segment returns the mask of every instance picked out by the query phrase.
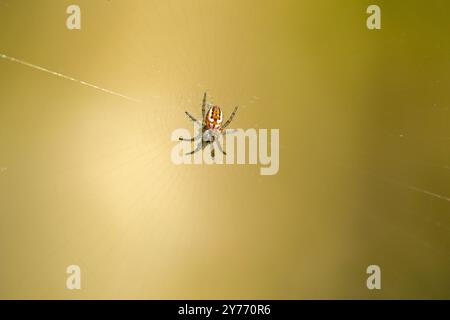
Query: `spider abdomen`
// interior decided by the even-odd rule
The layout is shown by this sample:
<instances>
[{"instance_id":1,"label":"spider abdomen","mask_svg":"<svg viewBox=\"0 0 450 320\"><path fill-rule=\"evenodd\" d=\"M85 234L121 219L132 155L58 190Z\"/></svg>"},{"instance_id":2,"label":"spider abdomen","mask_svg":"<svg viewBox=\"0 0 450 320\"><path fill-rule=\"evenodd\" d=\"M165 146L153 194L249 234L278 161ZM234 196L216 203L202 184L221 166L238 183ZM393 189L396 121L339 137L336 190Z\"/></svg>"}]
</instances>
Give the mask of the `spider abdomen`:
<instances>
[{"instance_id":1,"label":"spider abdomen","mask_svg":"<svg viewBox=\"0 0 450 320\"><path fill-rule=\"evenodd\" d=\"M223 119L223 115L221 110L218 106L214 106L210 108L209 109L206 115L205 121L208 128L209 129L219 129L221 125Z\"/></svg>"}]
</instances>

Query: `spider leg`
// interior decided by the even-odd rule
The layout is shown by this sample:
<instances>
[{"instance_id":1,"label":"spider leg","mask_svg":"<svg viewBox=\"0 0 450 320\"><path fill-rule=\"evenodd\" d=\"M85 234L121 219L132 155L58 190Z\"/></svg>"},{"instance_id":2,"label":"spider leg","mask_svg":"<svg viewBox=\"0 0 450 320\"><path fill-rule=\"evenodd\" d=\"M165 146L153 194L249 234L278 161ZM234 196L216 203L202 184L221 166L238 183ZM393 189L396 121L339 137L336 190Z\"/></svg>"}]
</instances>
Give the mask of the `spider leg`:
<instances>
[{"instance_id":1,"label":"spider leg","mask_svg":"<svg viewBox=\"0 0 450 320\"><path fill-rule=\"evenodd\" d=\"M231 115L230 114L230 118L226 121L222 127L223 128L225 129L231 122L233 119L237 111L238 107L235 107L235 108Z\"/></svg>"},{"instance_id":2,"label":"spider leg","mask_svg":"<svg viewBox=\"0 0 450 320\"><path fill-rule=\"evenodd\" d=\"M179 137L179 140L182 141L187 141L191 142L196 140L198 138L194 137L193 137L189 139L181 137Z\"/></svg>"},{"instance_id":3,"label":"spider leg","mask_svg":"<svg viewBox=\"0 0 450 320\"><path fill-rule=\"evenodd\" d=\"M226 152L224 152L221 145L219 140L215 140L215 141L217 144L219 151L221 151L225 156L226 154ZM213 149L214 151L214 148Z\"/></svg>"},{"instance_id":4,"label":"spider leg","mask_svg":"<svg viewBox=\"0 0 450 320\"><path fill-rule=\"evenodd\" d=\"M234 130L225 130L221 133L222 135L233 134L237 132L238 130L236 129L232 129Z\"/></svg>"},{"instance_id":5,"label":"spider leg","mask_svg":"<svg viewBox=\"0 0 450 320\"><path fill-rule=\"evenodd\" d=\"M194 150L188 153L185 154L187 155L191 155L199 151L204 148L202 143L200 142Z\"/></svg>"},{"instance_id":6,"label":"spider leg","mask_svg":"<svg viewBox=\"0 0 450 320\"><path fill-rule=\"evenodd\" d=\"M204 121L205 117L205 112L206 112L205 108L206 106L207 92L205 92L203 97L202 106L202 121Z\"/></svg>"},{"instance_id":7,"label":"spider leg","mask_svg":"<svg viewBox=\"0 0 450 320\"><path fill-rule=\"evenodd\" d=\"M191 120L194 122L201 124L199 121L188 112L186 111L185 113L190 119Z\"/></svg>"},{"instance_id":8,"label":"spider leg","mask_svg":"<svg viewBox=\"0 0 450 320\"><path fill-rule=\"evenodd\" d=\"M189 138L189 139L181 137L179 137L179 140L182 141L191 141L189 142L195 141L201 138L202 136L202 132L198 132L200 133L195 137Z\"/></svg>"}]
</instances>

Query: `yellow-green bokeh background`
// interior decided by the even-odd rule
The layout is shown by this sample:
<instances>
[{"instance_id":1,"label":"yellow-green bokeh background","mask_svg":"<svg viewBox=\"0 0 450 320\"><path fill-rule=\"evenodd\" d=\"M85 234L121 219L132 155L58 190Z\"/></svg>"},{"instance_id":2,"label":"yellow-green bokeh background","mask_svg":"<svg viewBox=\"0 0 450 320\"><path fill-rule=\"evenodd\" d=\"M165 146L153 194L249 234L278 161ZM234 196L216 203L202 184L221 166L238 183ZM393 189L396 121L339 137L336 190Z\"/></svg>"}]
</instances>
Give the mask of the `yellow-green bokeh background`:
<instances>
[{"instance_id":1,"label":"yellow-green bokeh background","mask_svg":"<svg viewBox=\"0 0 450 320\"><path fill-rule=\"evenodd\" d=\"M371 1L143 0L37 1L1 0L0 5L0 52L141 100L133 102L0 58L0 298L48 299L111 298L172 299L450 298L450 38L449 1ZM243 128L280 128L280 170L277 176L259 176L259 165L205 166L175 166L170 159L172 130L191 126L183 113L187 109L198 116L202 94L205 89L228 116L235 104L241 107L232 126ZM367 5L375 3L382 7L382 31L369 31L365 25ZM65 26L67 5L74 3L82 8L82 31L68 31ZM366 267L372 263L382 266L382 291L369 291L366 287ZM82 271L82 291L69 291L65 287L67 265L78 264Z\"/></svg>"}]
</instances>

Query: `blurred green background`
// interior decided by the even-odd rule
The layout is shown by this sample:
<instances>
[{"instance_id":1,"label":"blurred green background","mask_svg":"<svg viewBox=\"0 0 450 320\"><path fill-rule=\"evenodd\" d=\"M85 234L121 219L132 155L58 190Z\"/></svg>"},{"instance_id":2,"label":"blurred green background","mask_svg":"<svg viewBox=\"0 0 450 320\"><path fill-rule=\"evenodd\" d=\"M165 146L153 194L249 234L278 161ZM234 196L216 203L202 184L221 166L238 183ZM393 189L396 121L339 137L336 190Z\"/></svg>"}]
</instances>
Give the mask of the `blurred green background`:
<instances>
[{"instance_id":1,"label":"blurred green background","mask_svg":"<svg viewBox=\"0 0 450 320\"><path fill-rule=\"evenodd\" d=\"M75 2L62 0L0 0L0 53L133 97L141 102L130 101L2 58L0 64L0 299L111 299L251 299L450 298L450 26L448 1L380 1L346 0L338 1L176 0L76 0L81 9L82 29L70 31L66 28L66 7ZM192 128L183 112L187 110L199 117L202 94L206 89L228 117L236 104L241 107L232 125L237 128L280 128L280 172L274 176L261 176L256 165L176 166L170 161L170 133L177 128ZM78 264L82 271L82 291L66 290L66 266ZM382 267L382 291L366 289L366 268L373 263ZM382 30L366 29L366 9L371 3L381 6Z\"/></svg>"}]
</instances>

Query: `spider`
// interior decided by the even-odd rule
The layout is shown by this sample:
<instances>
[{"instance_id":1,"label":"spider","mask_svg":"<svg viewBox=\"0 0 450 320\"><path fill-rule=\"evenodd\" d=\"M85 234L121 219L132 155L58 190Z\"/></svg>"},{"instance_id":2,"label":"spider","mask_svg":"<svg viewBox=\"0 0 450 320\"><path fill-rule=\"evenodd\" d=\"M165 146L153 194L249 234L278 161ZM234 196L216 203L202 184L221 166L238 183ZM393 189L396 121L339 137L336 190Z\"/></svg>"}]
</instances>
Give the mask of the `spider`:
<instances>
[{"instance_id":1,"label":"spider","mask_svg":"<svg viewBox=\"0 0 450 320\"><path fill-rule=\"evenodd\" d=\"M228 131L224 131L226 128L232 121L237 111L238 107L236 107L232 113L227 121L222 125L223 117L222 111L219 107L215 105L210 107L206 113L206 105L207 93L205 92L203 97L202 106L202 123L195 118L187 111L185 113L189 118L189 119L198 124L201 125L202 130L198 136L193 138L187 139L180 137L179 140L182 141L195 141L200 140L194 150L185 155L190 155L195 153L203 149L210 144L216 143L220 151L226 156L226 152L224 152L220 143L218 139L220 135L226 135ZM214 146L211 150L211 156L214 160L215 155L215 151Z\"/></svg>"}]
</instances>

